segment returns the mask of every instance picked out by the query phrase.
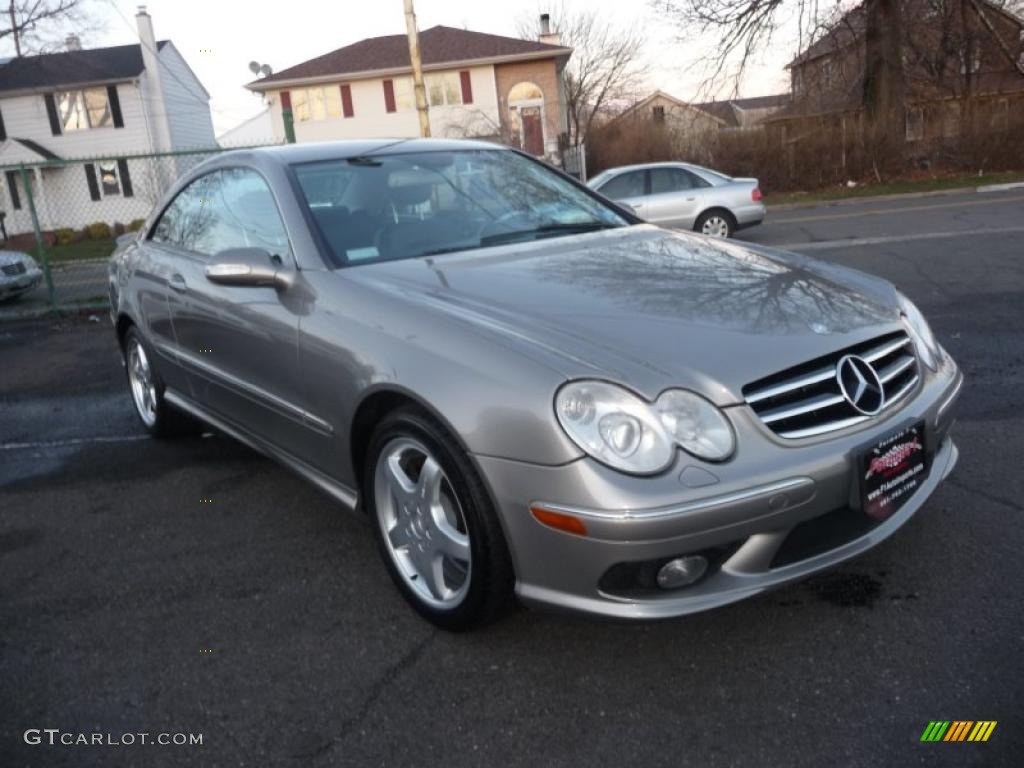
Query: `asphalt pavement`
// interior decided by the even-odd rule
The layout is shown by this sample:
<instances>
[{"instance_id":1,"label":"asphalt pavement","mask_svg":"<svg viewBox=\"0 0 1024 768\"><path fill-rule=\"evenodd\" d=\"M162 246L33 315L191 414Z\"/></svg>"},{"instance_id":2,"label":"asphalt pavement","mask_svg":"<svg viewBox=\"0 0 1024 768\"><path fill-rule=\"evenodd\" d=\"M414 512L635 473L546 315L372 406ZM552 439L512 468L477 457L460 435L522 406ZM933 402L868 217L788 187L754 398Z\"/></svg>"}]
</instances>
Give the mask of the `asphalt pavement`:
<instances>
[{"instance_id":1,"label":"asphalt pavement","mask_svg":"<svg viewBox=\"0 0 1024 768\"><path fill-rule=\"evenodd\" d=\"M78 318L0 324L0 766L184 765L801 766L1019 765L1024 741L1024 594L1021 571L1024 432L1024 193L1009 191L784 210L740 236L884 275L917 301L967 376L956 434L961 464L921 512L893 537L866 555L814 579L712 612L661 623L621 624L525 609L476 634L452 635L432 629L403 603L378 559L367 523L275 464L219 435L161 442L145 438L134 420L110 326ZM26 743L26 729L83 734L202 733L202 745L55 745ZM920 743L931 720L996 720L987 743Z\"/></svg>"}]
</instances>

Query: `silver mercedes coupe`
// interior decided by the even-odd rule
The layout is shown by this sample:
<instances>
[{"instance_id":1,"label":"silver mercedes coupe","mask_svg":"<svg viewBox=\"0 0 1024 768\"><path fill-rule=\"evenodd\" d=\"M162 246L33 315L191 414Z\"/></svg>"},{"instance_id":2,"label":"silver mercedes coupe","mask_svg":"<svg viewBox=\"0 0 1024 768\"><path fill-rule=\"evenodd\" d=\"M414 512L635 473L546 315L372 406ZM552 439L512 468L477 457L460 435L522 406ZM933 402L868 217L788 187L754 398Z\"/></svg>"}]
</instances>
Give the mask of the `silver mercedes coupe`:
<instances>
[{"instance_id":1,"label":"silver mercedes coupe","mask_svg":"<svg viewBox=\"0 0 1024 768\"><path fill-rule=\"evenodd\" d=\"M111 312L135 409L146 428L160 439L211 426L273 457L348 507L366 513L394 584L424 617L447 629L468 629L501 615L514 601L632 619L672 617L730 603L835 565L882 542L921 507L958 460L950 430L963 377L914 305L885 280L797 255L653 226L559 172L515 150L475 141L377 140L229 152L204 163L178 182L138 234L124 237L109 266Z\"/></svg>"}]
</instances>

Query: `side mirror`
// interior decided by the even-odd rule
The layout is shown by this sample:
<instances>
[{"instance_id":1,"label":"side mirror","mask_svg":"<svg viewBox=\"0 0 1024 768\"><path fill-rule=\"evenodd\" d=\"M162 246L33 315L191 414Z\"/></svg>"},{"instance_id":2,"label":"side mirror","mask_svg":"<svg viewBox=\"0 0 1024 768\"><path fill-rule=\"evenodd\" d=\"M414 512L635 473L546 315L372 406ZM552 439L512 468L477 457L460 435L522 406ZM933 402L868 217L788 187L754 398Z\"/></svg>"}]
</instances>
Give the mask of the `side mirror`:
<instances>
[{"instance_id":1,"label":"side mirror","mask_svg":"<svg viewBox=\"0 0 1024 768\"><path fill-rule=\"evenodd\" d=\"M627 203L623 202L616 202L616 205L623 209L627 212L635 216L638 216L636 209L631 205Z\"/></svg>"},{"instance_id":2,"label":"side mirror","mask_svg":"<svg viewBox=\"0 0 1024 768\"><path fill-rule=\"evenodd\" d=\"M294 280L294 273L276 264L268 252L260 248L233 248L218 252L211 263L206 266L205 273L208 280L217 284L233 286L266 286L284 289L290 288Z\"/></svg>"}]
</instances>

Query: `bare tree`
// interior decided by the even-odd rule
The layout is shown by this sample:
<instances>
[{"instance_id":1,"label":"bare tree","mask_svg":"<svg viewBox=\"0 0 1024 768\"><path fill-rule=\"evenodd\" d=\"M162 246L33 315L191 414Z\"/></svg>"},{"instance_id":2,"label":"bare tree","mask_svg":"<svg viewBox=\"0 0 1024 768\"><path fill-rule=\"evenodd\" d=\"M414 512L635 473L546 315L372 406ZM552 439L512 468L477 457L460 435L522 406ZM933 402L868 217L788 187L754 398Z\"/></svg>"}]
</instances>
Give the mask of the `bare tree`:
<instances>
[{"instance_id":1,"label":"bare tree","mask_svg":"<svg viewBox=\"0 0 1024 768\"><path fill-rule=\"evenodd\" d=\"M642 84L648 68L642 58L646 40L639 25L624 27L593 9L563 1L549 11L554 29L561 35L561 44L573 48L573 53L563 73L563 84L570 142L576 144L584 142L599 115L617 101L633 98ZM535 38L537 30L537 14L519 18L517 25L519 36L526 38Z\"/></svg>"},{"instance_id":2,"label":"bare tree","mask_svg":"<svg viewBox=\"0 0 1024 768\"><path fill-rule=\"evenodd\" d=\"M781 27L792 21L796 25L798 47L802 49L829 31L828 22L855 5L854 0L718 0L653 0L653 6L672 18L683 34L689 37L713 38L718 41L717 53L711 59L711 78L726 74L730 64L735 65L731 76L739 80L754 57L770 45ZM865 54L862 103L880 130L882 137L899 138L903 130L903 78L900 54L902 29L901 0L864 0L865 28Z\"/></svg>"},{"instance_id":3,"label":"bare tree","mask_svg":"<svg viewBox=\"0 0 1024 768\"><path fill-rule=\"evenodd\" d=\"M74 31L80 35L82 31L95 29L95 22L85 15L90 0L10 0L0 25L0 41L11 41L16 56L49 51L59 43L66 32Z\"/></svg>"}]
</instances>

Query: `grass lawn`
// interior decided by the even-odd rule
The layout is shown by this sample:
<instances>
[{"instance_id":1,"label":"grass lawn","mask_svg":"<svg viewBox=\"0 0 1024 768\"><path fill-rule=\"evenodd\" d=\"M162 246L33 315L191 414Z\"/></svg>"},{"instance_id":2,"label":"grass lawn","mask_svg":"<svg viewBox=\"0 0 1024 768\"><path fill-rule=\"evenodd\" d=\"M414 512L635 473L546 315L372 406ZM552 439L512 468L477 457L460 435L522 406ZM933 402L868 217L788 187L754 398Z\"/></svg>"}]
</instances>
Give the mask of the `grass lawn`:
<instances>
[{"instance_id":1,"label":"grass lawn","mask_svg":"<svg viewBox=\"0 0 1024 768\"><path fill-rule=\"evenodd\" d=\"M65 262L95 259L104 259L110 256L116 246L113 237L94 240L86 239L78 242L61 245L56 243L49 250L50 263L55 264ZM33 251L34 258L41 262L41 257Z\"/></svg>"},{"instance_id":2,"label":"grass lawn","mask_svg":"<svg viewBox=\"0 0 1024 768\"><path fill-rule=\"evenodd\" d=\"M1024 181L1024 172L1003 172L979 175L973 174L902 180L876 184L860 184L854 188L838 187L815 191L773 195L765 194L765 202L768 206L808 202L818 202L881 195L915 193Z\"/></svg>"}]
</instances>

